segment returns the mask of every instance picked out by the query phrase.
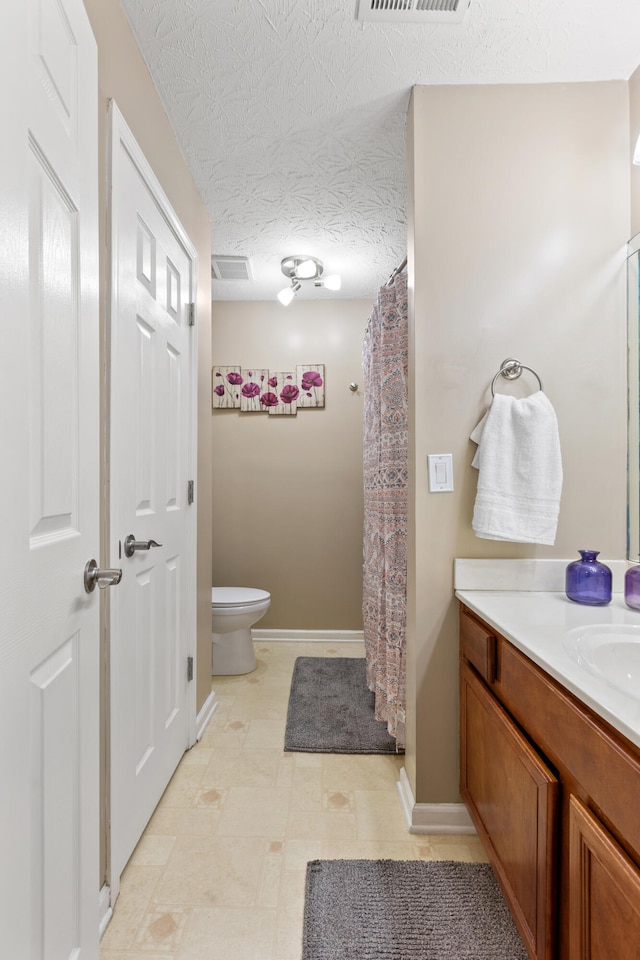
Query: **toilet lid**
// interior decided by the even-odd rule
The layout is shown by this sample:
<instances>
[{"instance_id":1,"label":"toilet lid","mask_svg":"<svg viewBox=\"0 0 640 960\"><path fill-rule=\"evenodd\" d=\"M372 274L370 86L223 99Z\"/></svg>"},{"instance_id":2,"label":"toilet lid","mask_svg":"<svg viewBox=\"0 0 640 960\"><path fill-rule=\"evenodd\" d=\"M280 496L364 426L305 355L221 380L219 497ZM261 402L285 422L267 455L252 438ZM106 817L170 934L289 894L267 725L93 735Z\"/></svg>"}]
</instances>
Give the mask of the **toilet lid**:
<instances>
[{"instance_id":1,"label":"toilet lid","mask_svg":"<svg viewBox=\"0 0 640 960\"><path fill-rule=\"evenodd\" d=\"M238 605L249 605L265 601L270 598L270 593L259 589L240 587L212 587L212 604L217 607L233 606Z\"/></svg>"}]
</instances>

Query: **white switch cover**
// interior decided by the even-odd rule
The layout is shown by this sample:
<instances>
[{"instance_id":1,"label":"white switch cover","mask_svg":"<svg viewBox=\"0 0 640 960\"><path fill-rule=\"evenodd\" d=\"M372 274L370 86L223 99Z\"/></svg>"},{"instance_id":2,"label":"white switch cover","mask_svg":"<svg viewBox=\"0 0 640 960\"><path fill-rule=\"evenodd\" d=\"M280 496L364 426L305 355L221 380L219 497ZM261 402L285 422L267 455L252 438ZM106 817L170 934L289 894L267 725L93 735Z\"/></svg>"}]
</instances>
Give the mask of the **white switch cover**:
<instances>
[{"instance_id":1,"label":"white switch cover","mask_svg":"<svg viewBox=\"0 0 640 960\"><path fill-rule=\"evenodd\" d=\"M452 454L427 454L429 479L429 488L430 492L442 492L453 491L453 473Z\"/></svg>"}]
</instances>

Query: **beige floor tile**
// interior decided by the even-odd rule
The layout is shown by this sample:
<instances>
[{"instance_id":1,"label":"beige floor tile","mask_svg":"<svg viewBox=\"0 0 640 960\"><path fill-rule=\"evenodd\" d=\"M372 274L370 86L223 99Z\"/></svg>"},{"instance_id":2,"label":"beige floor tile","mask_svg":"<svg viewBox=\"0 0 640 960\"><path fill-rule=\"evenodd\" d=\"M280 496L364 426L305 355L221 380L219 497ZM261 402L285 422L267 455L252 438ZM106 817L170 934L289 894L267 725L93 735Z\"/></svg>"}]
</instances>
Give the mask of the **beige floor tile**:
<instances>
[{"instance_id":1,"label":"beige floor tile","mask_svg":"<svg viewBox=\"0 0 640 960\"><path fill-rule=\"evenodd\" d=\"M421 857L415 844L409 841L400 842L363 840L343 841L330 840L321 842L321 853L318 859L380 859L403 860L433 859L428 857Z\"/></svg>"},{"instance_id":2,"label":"beige floor tile","mask_svg":"<svg viewBox=\"0 0 640 960\"><path fill-rule=\"evenodd\" d=\"M283 751L280 755L279 763L276 781L276 786L292 786L295 769L294 754Z\"/></svg>"},{"instance_id":3,"label":"beige floor tile","mask_svg":"<svg viewBox=\"0 0 640 960\"><path fill-rule=\"evenodd\" d=\"M193 746L193 748L185 753L181 761L181 766L202 765L207 766L210 761L213 751L213 749L207 747L200 741Z\"/></svg>"},{"instance_id":4,"label":"beige floor tile","mask_svg":"<svg viewBox=\"0 0 640 960\"><path fill-rule=\"evenodd\" d=\"M295 839L356 839L356 823L354 814L338 812L318 812L320 813L292 811L289 816L289 820L287 828L287 837Z\"/></svg>"},{"instance_id":5,"label":"beige floor tile","mask_svg":"<svg viewBox=\"0 0 640 960\"><path fill-rule=\"evenodd\" d=\"M251 907L256 901L265 846L264 840L251 838L199 837L177 838L173 854L155 888L154 899L155 903L207 906Z\"/></svg>"},{"instance_id":6,"label":"beige floor tile","mask_svg":"<svg viewBox=\"0 0 640 960\"><path fill-rule=\"evenodd\" d=\"M376 842L383 840L404 841L408 836L408 830L404 815L400 806L399 797L390 791L374 790L358 790L354 791L357 832L358 839L369 840Z\"/></svg>"},{"instance_id":7,"label":"beige floor tile","mask_svg":"<svg viewBox=\"0 0 640 960\"><path fill-rule=\"evenodd\" d=\"M461 835L447 836L428 836L428 842L434 852L433 860L453 860L467 862L489 862L479 839L473 835Z\"/></svg>"},{"instance_id":8,"label":"beige floor tile","mask_svg":"<svg viewBox=\"0 0 640 960\"><path fill-rule=\"evenodd\" d=\"M275 934L276 920L276 910L221 909L194 909L179 951L175 960L272 960Z\"/></svg>"},{"instance_id":9,"label":"beige floor tile","mask_svg":"<svg viewBox=\"0 0 640 960\"><path fill-rule=\"evenodd\" d=\"M249 729L246 737L245 746L248 748L272 748L276 747L282 750L284 746L285 718L278 720L254 720L248 721L249 725Z\"/></svg>"},{"instance_id":10,"label":"beige floor tile","mask_svg":"<svg viewBox=\"0 0 640 960\"><path fill-rule=\"evenodd\" d=\"M214 751L211 759L204 773L202 780L202 787L216 787L220 789L231 786L262 787L275 785L279 772L283 751L272 749L252 749L246 747L242 750L231 753Z\"/></svg>"},{"instance_id":11,"label":"beige floor tile","mask_svg":"<svg viewBox=\"0 0 640 960\"><path fill-rule=\"evenodd\" d=\"M288 802L290 792L288 788L273 787L257 789L249 787L233 787L228 790L221 817L216 829L217 836L280 838L285 836L288 813Z\"/></svg>"},{"instance_id":12,"label":"beige floor tile","mask_svg":"<svg viewBox=\"0 0 640 960\"><path fill-rule=\"evenodd\" d=\"M167 835L155 835L145 832L133 853L130 862L136 865L163 865L167 863L175 843L175 836Z\"/></svg>"},{"instance_id":13,"label":"beige floor tile","mask_svg":"<svg viewBox=\"0 0 640 960\"><path fill-rule=\"evenodd\" d=\"M143 956L145 960L176 960L175 954L150 952L145 949L144 954L138 949L122 951L118 950L114 951L101 947L100 956L100 960L140 960Z\"/></svg>"},{"instance_id":14,"label":"beige floor tile","mask_svg":"<svg viewBox=\"0 0 640 960\"><path fill-rule=\"evenodd\" d=\"M136 937L136 945L145 950L154 949L173 952L177 950L182 939L191 912L190 908L157 905L152 909L148 911Z\"/></svg>"},{"instance_id":15,"label":"beige floor tile","mask_svg":"<svg viewBox=\"0 0 640 960\"><path fill-rule=\"evenodd\" d=\"M408 834L396 787L404 760L403 755L373 756L284 753L284 731L292 671L297 656L364 656L363 644L256 641L257 669L244 677L214 677L212 683L218 705L200 742L184 757L122 877L121 894L101 945L101 960L265 960L300 960L306 870L309 860L353 858L487 860L479 839L474 835L424 836Z\"/></svg>"},{"instance_id":16,"label":"beige floor tile","mask_svg":"<svg viewBox=\"0 0 640 960\"><path fill-rule=\"evenodd\" d=\"M258 896L258 907L262 909L276 909L278 904L280 882L284 859L284 852L285 842L281 840L268 842L264 856Z\"/></svg>"},{"instance_id":17,"label":"beige floor tile","mask_svg":"<svg viewBox=\"0 0 640 960\"><path fill-rule=\"evenodd\" d=\"M277 920L274 953L274 960L300 960L301 954L306 867L302 870L284 871L282 879Z\"/></svg>"},{"instance_id":18,"label":"beige floor tile","mask_svg":"<svg viewBox=\"0 0 640 960\"><path fill-rule=\"evenodd\" d=\"M202 765L185 765L180 764L166 789L161 801L164 807L191 807L199 789L206 768Z\"/></svg>"},{"instance_id":19,"label":"beige floor tile","mask_svg":"<svg viewBox=\"0 0 640 960\"><path fill-rule=\"evenodd\" d=\"M130 863L125 870L121 879L120 895L116 902L112 918L102 939L101 946L104 950L124 950L133 946L137 934L143 922L145 914L163 870L162 866L139 866Z\"/></svg>"},{"instance_id":20,"label":"beige floor tile","mask_svg":"<svg viewBox=\"0 0 640 960\"><path fill-rule=\"evenodd\" d=\"M323 784L326 789L338 791L347 789L396 790L396 785L399 775L397 764L394 758L385 756L355 755L333 755L323 754Z\"/></svg>"},{"instance_id":21,"label":"beige floor tile","mask_svg":"<svg viewBox=\"0 0 640 960\"><path fill-rule=\"evenodd\" d=\"M320 812L322 808L322 772L320 766L294 765L291 781L290 811L309 811Z\"/></svg>"},{"instance_id":22,"label":"beige floor tile","mask_svg":"<svg viewBox=\"0 0 640 960\"><path fill-rule=\"evenodd\" d=\"M160 805L156 810L145 832L146 836L163 835L177 836L196 835L209 835L213 833L220 815L220 809L214 805L202 803L202 787L194 799L196 806L191 808L167 807Z\"/></svg>"}]
</instances>

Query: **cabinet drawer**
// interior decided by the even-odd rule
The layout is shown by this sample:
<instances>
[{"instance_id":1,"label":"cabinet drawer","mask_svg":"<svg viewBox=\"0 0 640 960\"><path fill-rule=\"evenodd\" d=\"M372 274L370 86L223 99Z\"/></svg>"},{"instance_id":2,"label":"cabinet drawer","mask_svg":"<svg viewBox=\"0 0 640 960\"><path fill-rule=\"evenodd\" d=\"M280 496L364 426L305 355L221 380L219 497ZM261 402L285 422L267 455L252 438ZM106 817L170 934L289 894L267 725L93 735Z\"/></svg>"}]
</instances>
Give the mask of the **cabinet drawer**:
<instances>
[{"instance_id":1,"label":"cabinet drawer","mask_svg":"<svg viewBox=\"0 0 640 960\"><path fill-rule=\"evenodd\" d=\"M489 683L493 683L496 678L496 660L497 640L495 635L468 614L463 607L460 619L460 656L474 666L480 675Z\"/></svg>"}]
</instances>

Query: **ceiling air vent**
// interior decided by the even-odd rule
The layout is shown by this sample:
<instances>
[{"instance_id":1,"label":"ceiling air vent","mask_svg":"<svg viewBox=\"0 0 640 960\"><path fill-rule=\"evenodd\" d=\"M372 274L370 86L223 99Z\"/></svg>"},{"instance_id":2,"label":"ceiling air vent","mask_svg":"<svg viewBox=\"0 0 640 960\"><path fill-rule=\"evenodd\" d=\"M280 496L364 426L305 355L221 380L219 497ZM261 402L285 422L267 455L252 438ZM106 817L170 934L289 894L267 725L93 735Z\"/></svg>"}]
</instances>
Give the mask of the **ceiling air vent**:
<instances>
[{"instance_id":1,"label":"ceiling air vent","mask_svg":"<svg viewBox=\"0 0 640 960\"><path fill-rule=\"evenodd\" d=\"M237 256L212 256L211 262L212 268L212 278L216 280L228 280L232 281L253 280L249 259L250 258Z\"/></svg>"},{"instance_id":2,"label":"ceiling air vent","mask_svg":"<svg viewBox=\"0 0 640 960\"><path fill-rule=\"evenodd\" d=\"M358 19L362 21L382 22L431 23L456 23L462 20L469 6L470 0L359 0L358 9Z\"/></svg>"}]
</instances>

